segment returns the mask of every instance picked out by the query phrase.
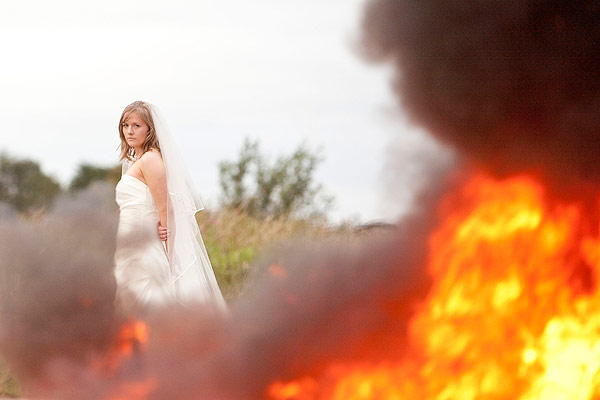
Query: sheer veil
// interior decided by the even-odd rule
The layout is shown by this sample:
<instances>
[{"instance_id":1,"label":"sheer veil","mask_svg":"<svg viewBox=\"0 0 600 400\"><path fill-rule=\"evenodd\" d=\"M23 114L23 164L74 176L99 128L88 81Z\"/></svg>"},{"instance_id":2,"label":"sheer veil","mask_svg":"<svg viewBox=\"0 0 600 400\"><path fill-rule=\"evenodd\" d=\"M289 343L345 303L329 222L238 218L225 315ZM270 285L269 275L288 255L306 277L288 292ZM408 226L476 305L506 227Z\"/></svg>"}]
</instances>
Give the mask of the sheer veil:
<instances>
[{"instance_id":1,"label":"sheer veil","mask_svg":"<svg viewBox=\"0 0 600 400\"><path fill-rule=\"evenodd\" d=\"M204 208L191 180L173 137L161 113L156 106L146 103L150 108L165 167L168 194L167 199L167 227L170 231L167 241L168 249L168 258L171 271L170 284L173 288L175 297L180 304L186 306L197 303L209 303L222 310L226 310L226 305L218 285L195 218L195 213Z\"/></svg>"}]
</instances>

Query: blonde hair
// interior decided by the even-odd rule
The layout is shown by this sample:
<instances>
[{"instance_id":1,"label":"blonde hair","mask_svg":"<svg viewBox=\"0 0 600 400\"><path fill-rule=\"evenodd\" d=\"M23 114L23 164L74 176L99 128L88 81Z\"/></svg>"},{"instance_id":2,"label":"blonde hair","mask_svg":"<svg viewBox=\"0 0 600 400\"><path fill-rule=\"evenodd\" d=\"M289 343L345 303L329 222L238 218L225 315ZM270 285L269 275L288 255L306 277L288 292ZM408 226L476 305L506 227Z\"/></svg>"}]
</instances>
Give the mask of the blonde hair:
<instances>
[{"instance_id":1,"label":"blonde hair","mask_svg":"<svg viewBox=\"0 0 600 400\"><path fill-rule=\"evenodd\" d=\"M121 141L120 147L121 151L119 161L126 159L133 161L134 148L128 144L123 131L123 124L129 117L131 113L136 112L144 122L148 125L149 129L146 137L142 146L142 154L136 156L140 156L152 148L155 148L160 151L160 147L156 133L149 104L142 101L135 101L127 106L124 110L121 116L118 129Z\"/></svg>"}]
</instances>

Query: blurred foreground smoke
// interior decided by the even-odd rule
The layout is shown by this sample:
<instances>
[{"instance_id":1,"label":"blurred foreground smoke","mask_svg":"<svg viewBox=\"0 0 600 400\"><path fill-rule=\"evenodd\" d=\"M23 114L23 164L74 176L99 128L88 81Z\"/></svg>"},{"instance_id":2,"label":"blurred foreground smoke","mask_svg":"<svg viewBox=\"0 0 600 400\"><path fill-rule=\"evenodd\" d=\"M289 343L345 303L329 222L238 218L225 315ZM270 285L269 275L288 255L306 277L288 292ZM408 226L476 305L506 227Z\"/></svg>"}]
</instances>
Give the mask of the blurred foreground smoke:
<instances>
[{"instance_id":1,"label":"blurred foreground smoke","mask_svg":"<svg viewBox=\"0 0 600 400\"><path fill-rule=\"evenodd\" d=\"M116 211L113 203L109 202L110 185L95 185L75 198L67 197L58 200L54 211L39 220L26 221L9 214L4 215L0 223L0 353L9 358L13 367L27 376L35 377L42 373L46 362L56 358L63 358L81 361L87 359L90 349L103 347L110 337L114 317L112 305L114 293L114 281L111 276L112 260L116 227Z\"/></svg>"},{"instance_id":2,"label":"blurred foreground smoke","mask_svg":"<svg viewBox=\"0 0 600 400\"><path fill-rule=\"evenodd\" d=\"M14 220L0 224L0 272L1 276L0 353L6 356L28 395L71 399L136 398L165 399L255 399L264 397L267 386L273 381L318 372L328 361L349 359L378 360L390 356L390 347L401 354L405 338L406 323L416 302L423 297L428 285L422 267L426 251L426 236L434 222L427 218L406 219L394 233L368 235L350 242L307 243L300 240L281 247L256 266L256 274L243 295L232 304L228 317L212 315L200 306L192 311L168 309L147 316L148 340L139 352L118 358L108 369L105 362L112 352L124 319L114 313L112 304L115 290L112 269L117 214L112 199L112 188L95 187L96 192L86 192L76 199L59 201L56 210L40 221Z\"/></svg>"},{"instance_id":3,"label":"blurred foreground smoke","mask_svg":"<svg viewBox=\"0 0 600 400\"><path fill-rule=\"evenodd\" d=\"M417 1L413 0L369 0L364 19L364 52L373 60L392 62L396 69L394 87L411 119L486 168L501 174L525 170L533 170L556 176L577 176L590 179L600 179L600 164L596 161L600 140L600 2L593 0L532 0L528 1L446 0Z\"/></svg>"},{"instance_id":4,"label":"blurred foreground smoke","mask_svg":"<svg viewBox=\"0 0 600 400\"><path fill-rule=\"evenodd\" d=\"M404 350L406 324L418 299L426 292L427 284L420 267L425 251L425 224L414 224L411 229L402 229L392 237L371 239L359 244L339 243L312 244L296 242L280 249L255 267L261 271L246 292L233 304L229 318L215 327L200 318L161 318L162 326L151 324L156 335L180 339L150 343L146 358L150 361L147 366L160 383L150 397L154 399L174 398L183 399L262 399L269 384L276 380L287 379L318 372L333 360L379 360L390 356L390 347L400 354Z\"/></svg>"}]
</instances>

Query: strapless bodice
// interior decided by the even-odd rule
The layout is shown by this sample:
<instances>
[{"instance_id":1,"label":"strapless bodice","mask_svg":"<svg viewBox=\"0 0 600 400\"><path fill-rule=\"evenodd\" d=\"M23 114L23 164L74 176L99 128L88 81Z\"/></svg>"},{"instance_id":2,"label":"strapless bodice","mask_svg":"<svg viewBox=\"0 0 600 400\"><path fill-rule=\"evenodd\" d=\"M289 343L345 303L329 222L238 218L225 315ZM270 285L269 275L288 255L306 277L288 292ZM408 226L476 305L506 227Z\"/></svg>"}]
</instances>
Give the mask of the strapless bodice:
<instances>
[{"instance_id":1,"label":"strapless bodice","mask_svg":"<svg viewBox=\"0 0 600 400\"><path fill-rule=\"evenodd\" d=\"M134 208L141 210L149 210L156 211L157 208L153 198L147 185L138 179L128 174L123 174L121 179L116 186L116 201L122 211L123 209Z\"/></svg>"}]
</instances>

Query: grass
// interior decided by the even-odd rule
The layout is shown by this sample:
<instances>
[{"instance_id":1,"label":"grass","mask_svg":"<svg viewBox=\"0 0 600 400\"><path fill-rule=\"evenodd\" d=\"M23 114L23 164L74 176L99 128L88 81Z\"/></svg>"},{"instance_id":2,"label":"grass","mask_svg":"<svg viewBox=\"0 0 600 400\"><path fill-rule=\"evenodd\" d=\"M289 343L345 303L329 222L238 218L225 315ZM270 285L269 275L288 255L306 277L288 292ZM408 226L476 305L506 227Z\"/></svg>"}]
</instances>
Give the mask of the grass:
<instances>
[{"instance_id":1,"label":"grass","mask_svg":"<svg viewBox=\"0 0 600 400\"><path fill-rule=\"evenodd\" d=\"M327 226L324 221L314 220L298 220L283 218L271 218L261 219L253 217L240 210L234 209L221 209L217 211L205 211L197 214L197 219L215 274L225 298L230 300L236 297L243 288L249 273L252 262L266 249L278 242L297 236L307 236L313 238L317 238L331 235L334 231Z\"/></svg>"},{"instance_id":2,"label":"grass","mask_svg":"<svg viewBox=\"0 0 600 400\"><path fill-rule=\"evenodd\" d=\"M4 360L0 358L0 397L19 397L21 392L20 388L17 381L12 377Z\"/></svg>"}]
</instances>

